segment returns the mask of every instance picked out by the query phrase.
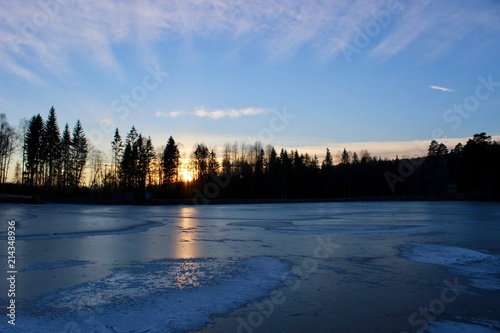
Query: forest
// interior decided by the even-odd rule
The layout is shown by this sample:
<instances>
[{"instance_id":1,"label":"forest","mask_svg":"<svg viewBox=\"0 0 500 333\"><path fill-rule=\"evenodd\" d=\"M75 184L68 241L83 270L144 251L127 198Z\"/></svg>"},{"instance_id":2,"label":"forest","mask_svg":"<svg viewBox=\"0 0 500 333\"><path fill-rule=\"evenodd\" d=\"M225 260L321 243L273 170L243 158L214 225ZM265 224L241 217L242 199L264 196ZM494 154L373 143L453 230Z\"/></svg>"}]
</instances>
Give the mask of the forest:
<instances>
[{"instance_id":1,"label":"forest","mask_svg":"<svg viewBox=\"0 0 500 333\"><path fill-rule=\"evenodd\" d=\"M324 159L294 150L279 149L257 142L250 144L226 143L219 157L215 148L209 148L203 143L195 144L188 159L182 159L177 141L171 136L164 145L155 148L150 137L144 136L133 126L123 138L117 127L109 147L109 155L95 148L87 138L82 124L78 119L72 129L66 123L61 133L55 110L52 106L45 121L40 114L21 122L18 130L9 124L5 115L0 114L0 192L33 195L54 200L73 197L112 198L118 203L146 203L155 200L190 200L199 204L229 200L277 200L308 199L312 200L345 199L443 199L466 200L500 200L500 144L485 133L474 134L464 145L460 143L450 150L445 145L434 140L430 142L426 156L407 159L384 159L373 156L366 150L358 152L343 151L337 163L327 147ZM13 179L7 179L10 162L17 152L22 159L15 164Z\"/></svg>"}]
</instances>

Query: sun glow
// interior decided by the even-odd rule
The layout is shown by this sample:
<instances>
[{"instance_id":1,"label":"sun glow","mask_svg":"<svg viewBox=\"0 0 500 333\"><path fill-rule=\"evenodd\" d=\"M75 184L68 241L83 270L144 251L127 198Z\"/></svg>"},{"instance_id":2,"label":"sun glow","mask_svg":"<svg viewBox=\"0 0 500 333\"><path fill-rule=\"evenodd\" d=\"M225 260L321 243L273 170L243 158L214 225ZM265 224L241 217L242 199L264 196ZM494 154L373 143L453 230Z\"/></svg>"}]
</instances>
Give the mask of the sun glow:
<instances>
[{"instance_id":1,"label":"sun glow","mask_svg":"<svg viewBox=\"0 0 500 333\"><path fill-rule=\"evenodd\" d=\"M183 169L181 173L181 177L182 181L187 182L191 182L194 178L193 174L187 169Z\"/></svg>"}]
</instances>

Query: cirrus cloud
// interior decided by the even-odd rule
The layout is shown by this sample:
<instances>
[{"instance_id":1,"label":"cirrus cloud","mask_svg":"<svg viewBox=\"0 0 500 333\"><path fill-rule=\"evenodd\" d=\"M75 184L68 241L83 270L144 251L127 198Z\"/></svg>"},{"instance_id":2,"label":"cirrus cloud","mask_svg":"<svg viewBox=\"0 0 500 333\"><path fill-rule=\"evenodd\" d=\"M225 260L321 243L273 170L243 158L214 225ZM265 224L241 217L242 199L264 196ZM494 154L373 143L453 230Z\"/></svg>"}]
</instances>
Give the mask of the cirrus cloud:
<instances>
[{"instance_id":1,"label":"cirrus cloud","mask_svg":"<svg viewBox=\"0 0 500 333\"><path fill-rule=\"evenodd\" d=\"M362 27L371 22L376 22L387 9L387 0L365 1L360 0L347 2L339 0L323 1L278 0L272 2L264 0L247 1L213 0L208 1L188 0L154 0L143 2L103 1L99 2L25 1L4 0L0 13L0 59L9 59L2 68L29 81L40 74L42 66L57 74L71 74L77 69L73 64L87 61L96 66L122 74L124 64L117 49L125 45L132 46L138 50L139 57L148 64L158 59L160 55L156 54L156 46L172 39L179 38L192 41L199 37L209 39L229 38L236 43L235 49L253 39L271 56L286 57L293 55L301 48L307 48L326 59L333 58L342 52L342 45L353 41ZM402 0L400 13L392 17L383 34L373 39L369 54L384 58L393 56L413 45L432 55L447 53L468 35L492 43L492 37L500 31L497 7L491 2L492 11L484 11L482 5L437 1L407 2Z\"/></svg>"},{"instance_id":2,"label":"cirrus cloud","mask_svg":"<svg viewBox=\"0 0 500 333\"><path fill-rule=\"evenodd\" d=\"M434 85L429 85L429 89L430 88L434 90L437 90L445 92L453 92L453 89L448 88L446 87Z\"/></svg>"},{"instance_id":3,"label":"cirrus cloud","mask_svg":"<svg viewBox=\"0 0 500 333\"><path fill-rule=\"evenodd\" d=\"M253 116L266 113L270 111L269 109L261 108L257 108L251 107L239 109L208 109L204 107L198 107L193 111L189 112L185 111L180 111L162 112L160 111L156 112L156 117L165 117L174 118L187 115L190 115L203 118L204 117L213 119L232 118L237 118L245 116Z\"/></svg>"}]
</instances>

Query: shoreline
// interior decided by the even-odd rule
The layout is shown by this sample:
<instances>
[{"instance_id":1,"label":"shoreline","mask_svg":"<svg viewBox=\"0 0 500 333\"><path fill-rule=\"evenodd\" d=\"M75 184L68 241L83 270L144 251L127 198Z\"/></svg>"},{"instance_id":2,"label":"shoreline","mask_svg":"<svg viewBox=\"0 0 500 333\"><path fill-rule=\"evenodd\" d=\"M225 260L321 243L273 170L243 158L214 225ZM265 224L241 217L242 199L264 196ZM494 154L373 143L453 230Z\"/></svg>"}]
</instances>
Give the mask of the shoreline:
<instances>
[{"instance_id":1,"label":"shoreline","mask_svg":"<svg viewBox=\"0 0 500 333\"><path fill-rule=\"evenodd\" d=\"M225 205L256 204L284 204L307 203L346 202L390 202L413 201L444 201L457 202L461 201L468 202L500 202L496 200L481 200L468 197L456 196L373 196L361 197L339 198L303 198L281 199L260 199L256 198L252 199L213 199L202 201L195 199L158 199L132 200L122 197L91 197L93 196L40 197L36 195L31 196L0 193L0 204L5 203L32 204L70 204L93 205L114 205L119 206L124 205L147 206L197 205Z\"/></svg>"}]
</instances>

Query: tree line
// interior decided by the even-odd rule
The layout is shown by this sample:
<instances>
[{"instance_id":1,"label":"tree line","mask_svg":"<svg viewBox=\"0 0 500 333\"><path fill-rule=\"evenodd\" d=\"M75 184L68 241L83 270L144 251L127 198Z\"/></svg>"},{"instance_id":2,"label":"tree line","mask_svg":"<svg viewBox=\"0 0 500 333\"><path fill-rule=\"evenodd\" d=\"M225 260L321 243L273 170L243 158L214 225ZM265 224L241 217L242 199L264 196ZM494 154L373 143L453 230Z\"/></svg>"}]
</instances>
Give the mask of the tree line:
<instances>
[{"instance_id":1,"label":"tree line","mask_svg":"<svg viewBox=\"0 0 500 333\"><path fill-rule=\"evenodd\" d=\"M86 139L82 123L78 119L71 131L68 123L60 133L55 110L52 106L46 120L39 114L22 123L18 131L8 124L5 115L0 115L0 183L6 183L7 172L11 158L16 146L20 146L22 161L16 164L14 181L26 191L54 194L86 194L116 196L130 192L140 199L147 191L157 198L188 199L201 194L204 198L231 199L260 199L349 198L391 196L401 196L476 199L500 199L500 144L484 133L476 134L463 145L459 143L450 152L445 145L434 140L430 143L426 156L391 160L374 157L367 151L351 152L344 149L335 164L333 155L327 147L323 160L297 150L276 149L271 145L226 143L219 158L215 149L207 147L204 143L195 144L187 160L182 160L177 142L171 135L165 145L155 148L150 137L144 136L133 126L123 139L117 127L109 147L111 154L109 159Z\"/></svg>"},{"instance_id":2,"label":"tree line","mask_svg":"<svg viewBox=\"0 0 500 333\"><path fill-rule=\"evenodd\" d=\"M32 188L42 187L48 190L55 188L67 189L72 187L77 188L82 185L83 176L89 150L89 144L85 136L81 122L78 119L71 133L67 123L61 135L56 116L54 107L50 109L46 122L39 113L21 124L21 148L22 164L16 164L14 180Z\"/></svg>"},{"instance_id":3,"label":"tree line","mask_svg":"<svg viewBox=\"0 0 500 333\"><path fill-rule=\"evenodd\" d=\"M323 161L318 160L317 156L302 154L297 150L288 151L284 148L278 153L273 146L262 147L258 142L253 145L242 146L238 154L237 145L226 145L224 148L221 167L215 172L208 168L198 173L197 189L207 198L213 197L207 184L217 185L217 198L266 198L270 199L319 198L401 197L408 196L419 198L425 197L463 199L500 200L500 143L494 141L485 133L476 134L463 145L459 143L450 152L445 145L434 140L430 143L426 156L402 159L396 158L391 160L374 157L366 150L356 153L343 150L339 157L338 164L334 163L332 154L327 147ZM196 165L208 165L208 157L204 157L207 162Z\"/></svg>"},{"instance_id":4,"label":"tree line","mask_svg":"<svg viewBox=\"0 0 500 333\"><path fill-rule=\"evenodd\" d=\"M11 158L16 148L16 145L19 138L15 128L8 123L7 118L5 114L0 114L0 184L6 183Z\"/></svg>"}]
</instances>

